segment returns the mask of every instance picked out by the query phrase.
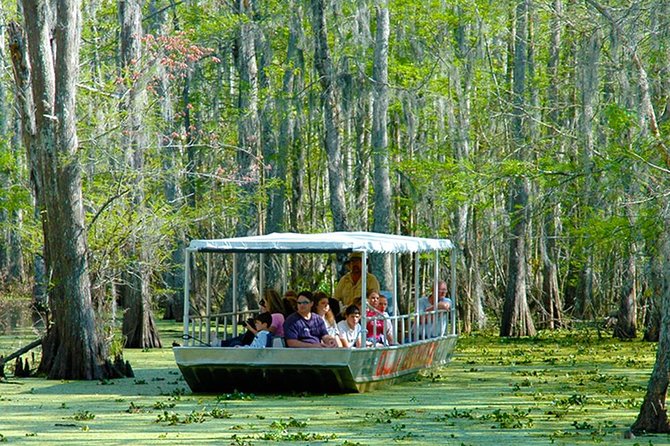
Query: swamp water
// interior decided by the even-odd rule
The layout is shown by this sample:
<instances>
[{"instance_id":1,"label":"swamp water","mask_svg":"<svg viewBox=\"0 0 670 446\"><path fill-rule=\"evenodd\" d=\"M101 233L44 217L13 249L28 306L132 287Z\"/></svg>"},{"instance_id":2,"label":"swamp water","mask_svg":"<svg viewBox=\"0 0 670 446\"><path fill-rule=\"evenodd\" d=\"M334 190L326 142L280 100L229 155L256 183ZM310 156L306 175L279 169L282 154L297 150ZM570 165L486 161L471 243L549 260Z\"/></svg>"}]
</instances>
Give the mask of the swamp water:
<instances>
[{"instance_id":1,"label":"swamp water","mask_svg":"<svg viewBox=\"0 0 670 446\"><path fill-rule=\"evenodd\" d=\"M512 340L481 336L461 337L454 359L448 366L427 372L415 380L366 394L273 396L241 394L211 395L192 395L182 379L169 348L149 351L126 350L125 357L132 362L137 377L110 381L77 382L11 378L0 384L0 440L9 444L62 445L180 445L187 444L248 445L277 444L390 445L592 445L670 445L670 436L662 435L624 439L623 432L635 421L655 356L655 345L638 341L622 343L587 331L544 333L534 339ZM1 354L10 353L4 346L14 343L0 337ZM163 340L167 345L173 340L163 331Z\"/></svg>"}]
</instances>

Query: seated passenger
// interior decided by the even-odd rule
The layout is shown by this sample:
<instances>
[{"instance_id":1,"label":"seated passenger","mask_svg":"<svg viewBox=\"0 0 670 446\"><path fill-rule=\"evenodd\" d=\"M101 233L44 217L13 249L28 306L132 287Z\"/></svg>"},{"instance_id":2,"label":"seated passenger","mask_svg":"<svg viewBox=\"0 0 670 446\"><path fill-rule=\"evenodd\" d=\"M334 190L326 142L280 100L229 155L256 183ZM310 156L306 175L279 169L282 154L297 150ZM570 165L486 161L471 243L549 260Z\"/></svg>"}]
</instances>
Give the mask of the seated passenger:
<instances>
[{"instance_id":1,"label":"seated passenger","mask_svg":"<svg viewBox=\"0 0 670 446\"><path fill-rule=\"evenodd\" d=\"M286 317L291 314L298 310L296 305L297 295L295 291L291 290L287 290L284 295L282 300L284 309L283 313Z\"/></svg>"},{"instance_id":2,"label":"seated passenger","mask_svg":"<svg viewBox=\"0 0 670 446\"><path fill-rule=\"evenodd\" d=\"M342 345L339 334L338 326L333 313L330 308L330 301L326 293L320 291L316 291L313 296L314 299L313 312L319 315L324 321L328 334L332 336L336 341L338 347L342 347Z\"/></svg>"},{"instance_id":3,"label":"seated passenger","mask_svg":"<svg viewBox=\"0 0 670 446\"><path fill-rule=\"evenodd\" d=\"M379 293L374 290L368 293L366 315L367 322L366 326L367 332L367 342L373 346L378 345L387 345L387 340L384 334L385 330L385 322L382 312L381 314L377 308L379 303Z\"/></svg>"},{"instance_id":4,"label":"seated passenger","mask_svg":"<svg viewBox=\"0 0 670 446\"><path fill-rule=\"evenodd\" d=\"M256 333L254 339L250 345L246 346L240 346L238 347L253 348L263 348L271 346L272 340L272 335L269 329L270 325L272 322L272 318L271 313L265 312L257 315L254 319L255 329Z\"/></svg>"},{"instance_id":5,"label":"seated passenger","mask_svg":"<svg viewBox=\"0 0 670 446\"><path fill-rule=\"evenodd\" d=\"M438 283L438 288L437 299L433 288L428 296L419 299L418 304L418 309L420 316L419 339L441 336L446 332L448 320L448 312L451 310L452 300L446 297L447 289L447 283L441 279ZM446 312L439 312L436 314L425 315L422 313L436 311L443 310ZM438 323L435 323L436 319Z\"/></svg>"},{"instance_id":6,"label":"seated passenger","mask_svg":"<svg viewBox=\"0 0 670 446\"><path fill-rule=\"evenodd\" d=\"M272 323L268 330L276 337L284 337L283 324L285 321L285 316L283 313L283 304L279 294L274 288L267 288L264 293L264 297L259 304L261 312L269 312L272 316Z\"/></svg>"},{"instance_id":7,"label":"seated passenger","mask_svg":"<svg viewBox=\"0 0 670 446\"><path fill-rule=\"evenodd\" d=\"M393 325L386 310L388 307L388 298L380 293L377 309L384 317L384 334L389 345L394 343L395 336L393 334Z\"/></svg>"},{"instance_id":8,"label":"seated passenger","mask_svg":"<svg viewBox=\"0 0 670 446\"><path fill-rule=\"evenodd\" d=\"M334 338L328 334L324 321L321 317L311 312L312 304L312 294L308 291L304 291L299 293L296 301L298 310L287 318L284 324L284 332L287 347L300 348L307 348L338 347Z\"/></svg>"},{"instance_id":9,"label":"seated passenger","mask_svg":"<svg viewBox=\"0 0 670 446\"><path fill-rule=\"evenodd\" d=\"M344 348L351 348L355 347L360 348L361 344L361 340L360 335L361 331L360 320L360 311L358 307L352 304L345 309L345 319L339 322L338 325L339 337Z\"/></svg>"}]
</instances>

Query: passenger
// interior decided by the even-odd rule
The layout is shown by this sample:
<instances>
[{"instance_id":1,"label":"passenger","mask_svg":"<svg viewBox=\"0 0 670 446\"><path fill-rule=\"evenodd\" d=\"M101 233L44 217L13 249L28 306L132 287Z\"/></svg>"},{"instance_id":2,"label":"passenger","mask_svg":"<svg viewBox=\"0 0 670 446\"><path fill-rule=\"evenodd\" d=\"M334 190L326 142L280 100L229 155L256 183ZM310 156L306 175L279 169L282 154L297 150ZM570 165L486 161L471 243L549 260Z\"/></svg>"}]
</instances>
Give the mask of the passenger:
<instances>
[{"instance_id":1,"label":"passenger","mask_svg":"<svg viewBox=\"0 0 670 446\"><path fill-rule=\"evenodd\" d=\"M297 311L297 304L296 306L297 295L295 291L291 290L287 290L284 295L283 300L282 298L284 311L283 312L285 317L286 317L293 313Z\"/></svg>"},{"instance_id":2,"label":"passenger","mask_svg":"<svg viewBox=\"0 0 670 446\"><path fill-rule=\"evenodd\" d=\"M338 348L343 346L340 339L338 327L335 317L330 308L330 301L326 293L320 291L316 291L313 296L314 299L313 312L319 315L324 321L329 335L333 336L337 343Z\"/></svg>"},{"instance_id":3,"label":"passenger","mask_svg":"<svg viewBox=\"0 0 670 446\"><path fill-rule=\"evenodd\" d=\"M289 316L284 323L284 332L287 347L300 348L320 348L324 347L331 348L338 347L334 338L328 334L324 321L321 317L311 312L312 304L312 293L308 291L301 291L297 297L297 311Z\"/></svg>"},{"instance_id":4,"label":"passenger","mask_svg":"<svg viewBox=\"0 0 670 446\"><path fill-rule=\"evenodd\" d=\"M451 310L452 300L446 297L447 291L447 283L441 279L438 283L438 287L437 300L433 288L428 296L419 299L418 304L418 310L420 314L437 310L443 310L447 312ZM429 338L443 335L446 332L448 320L448 313L440 312L436 314L424 315L420 316L421 325L419 331L420 338ZM440 324L434 324L436 317Z\"/></svg>"},{"instance_id":5,"label":"passenger","mask_svg":"<svg viewBox=\"0 0 670 446\"><path fill-rule=\"evenodd\" d=\"M385 321L382 314L377 308L379 304L379 293L376 291L372 291L368 293L366 314L367 322L366 326L367 332L367 342L374 346L387 345L387 341L384 334L385 328Z\"/></svg>"},{"instance_id":6,"label":"passenger","mask_svg":"<svg viewBox=\"0 0 670 446\"><path fill-rule=\"evenodd\" d=\"M250 345L246 346L239 346L237 347L256 348L264 348L270 346L272 341L272 334L269 330L270 326L272 323L272 315L268 312L264 312L259 314L254 318L255 330L256 333L254 339Z\"/></svg>"},{"instance_id":7,"label":"passenger","mask_svg":"<svg viewBox=\"0 0 670 446\"><path fill-rule=\"evenodd\" d=\"M344 319L344 310L341 306L340 301L336 299L331 297L330 299L329 297L329 306L335 317L336 322L339 322Z\"/></svg>"},{"instance_id":8,"label":"passenger","mask_svg":"<svg viewBox=\"0 0 670 446\"><path fill-rule=\"evenodd\" d=\"M362 257L361 253L354 252L349 255L349 272L340 279L334 291L334 298L342 302L345 308L353 303L355 297L364 295L361 291L362 283ZM366 295L371 291L380 292L380 287L379 282L375 276L367 272Z\"/></svg>"},{"instance_id":9,"label":"passenger","mask_svg":"<svg viewBox=\"0 0 670 446\"><path fill-rule=\"evenodd\" d=\"M360 335L361 331L360 320L360 310L357 306L353 304L346 308L345 313L346 318L338 323L339 336L343 346L347 348L354 348L352 347L360 348L361 344L361 339Z\"/></svg>"},{"instance_id":10,"label":"passenger","mask_svg":"<svg viewBox=\"0 0 670 446\"><path fill-rule=\"evenodd\" d=\"M284 337L283 324L285 321L285 316L283 313L283 304L279 294L274 288L266 288L264 295L264 299L261 300L260 307L261 312L268 311L272 317L272 322L269 330L275 337Z\"/></svg>"},{"instance_id":11,"label":"passenger","mask_svg":"<svg viewBox=\"0 0 670 446\"><path fill-rule=\"evenodd\" d=\"M384 295L380 294L378 301L377 309L384 317L384 334L389 345L390 344L394 344L395 337L393 333L393 325L390 319L389 313L386 311L388 307L388 298Z\"/></svg>"}]
</instances>

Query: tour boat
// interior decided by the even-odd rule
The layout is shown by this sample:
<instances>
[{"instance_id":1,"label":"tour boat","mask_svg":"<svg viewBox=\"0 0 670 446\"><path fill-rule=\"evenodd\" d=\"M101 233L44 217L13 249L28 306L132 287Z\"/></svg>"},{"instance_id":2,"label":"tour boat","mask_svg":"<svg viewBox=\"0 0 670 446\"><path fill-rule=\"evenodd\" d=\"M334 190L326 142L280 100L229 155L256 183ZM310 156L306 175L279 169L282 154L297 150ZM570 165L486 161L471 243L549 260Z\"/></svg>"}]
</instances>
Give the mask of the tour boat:
<instances>
[{"instance_id":1,"label":"tour boat","mask_svg":"<svg viewBox=\"0 0 670 446\"><path fill-rule=\"evenodd\" d=\"M333 232L310 234L283 233L213 240L192 240L186 250L185 265L183 345L173 347L176 362L193 393L219 393L226 392L271 393L304 392L329 393L363 392L379 386L410 378L422 370L446 364L453 353L457 339L456 324L456 252L452 243L448 240L364 232ZM238 310L236 254L258 254L259 264L263 266L265 255L279 254L286 269L288 254L315 255L360 253L362 260L361 289L366 290L367 258L372 253L391 254L394 286L389 291L393 308L398 310L398 273L399 255L413 256L414 283L409 287L414 304L410 314L394 314L388 317L396 334L397 344L356 348L289 348L283 346L280 339L276 339L273 347L263 348L218 347L212 340L237 335L237 322L253 312ZM437 310L420 314L417 309L420 296L420 273L425 267L436 294L438 280L442 277L440 269L446 261L440 256L449 252L448 271L450 285L451 311ZM232 255L232 311L225 313L212 313L212 255ZM206 275L203 300L205 308L193 312L191 293L195 293L192 279L197 273L197 255L205 255L204 268ZM434 333L426 333L421 318L432 317ZM366 300L362 299L361 326L366 327ZM259 288L263 289L263 275L261 267Z\"/></svg>"}]
</instances>

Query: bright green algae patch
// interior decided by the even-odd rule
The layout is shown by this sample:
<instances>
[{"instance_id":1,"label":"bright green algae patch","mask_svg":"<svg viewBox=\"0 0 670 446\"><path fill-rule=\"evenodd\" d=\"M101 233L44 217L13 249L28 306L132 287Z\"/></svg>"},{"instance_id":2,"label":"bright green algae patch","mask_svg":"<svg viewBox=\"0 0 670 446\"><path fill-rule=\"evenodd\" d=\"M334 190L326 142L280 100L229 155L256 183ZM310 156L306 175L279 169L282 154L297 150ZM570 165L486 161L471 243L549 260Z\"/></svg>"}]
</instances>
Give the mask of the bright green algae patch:
<instances>
[{"instance_id":1,"label":"bright green algae patch","mask_svg":"<svg viewBox=\"0 0 670 446\"><path fill-rule=\"evenodd\" d=\"M427 372L418 379L366 394L273 396L238 394L201 396L191 394L178 371L170 349L148 351L126 350L125 357L132 362L137 377L110 381L70 382L12 378L0 384L0 440L10 444L69 445L230 444L234 445L287 444L382 445L395 444L486 445L587 445L599 443L610 445L670 445L670 436L664 435L624 439L624 432L636 418L655 356L655 345L638 341L622 343L585 330L573 332L545 333L531 339L514 340L482 336L461 337L454 360L446 367ZM0 339L1 346L15 343Z\"/></svg>"}]
</instances>

